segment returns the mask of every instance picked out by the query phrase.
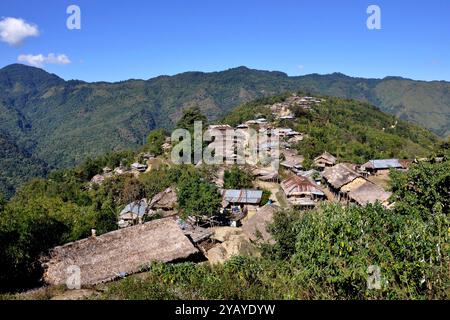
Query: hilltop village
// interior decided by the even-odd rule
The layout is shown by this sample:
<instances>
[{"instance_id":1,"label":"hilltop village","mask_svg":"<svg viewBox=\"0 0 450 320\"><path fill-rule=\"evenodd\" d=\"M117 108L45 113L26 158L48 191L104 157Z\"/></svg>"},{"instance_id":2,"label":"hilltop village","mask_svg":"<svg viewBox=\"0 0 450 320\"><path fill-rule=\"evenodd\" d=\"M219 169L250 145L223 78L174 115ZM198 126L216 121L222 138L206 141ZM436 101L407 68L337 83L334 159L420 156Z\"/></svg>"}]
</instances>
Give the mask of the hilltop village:
<instances>
[{"instance_id":1,"label":"hilltop village","mask_svg":"<svg viewBox=\"0 0 450 320\"><path fill-rule=\"evenodd\" d=\"M388 189L389 175L390 170L406 171L411 163L421 161L417 159L404 160L394 159L367 159L366 163L360 164L341 161L339 156L324 150L313 159L312 163L305 164L305 157L294 147L308 136L308 132L299 132L292 129L289 124L297 118L291 108L302 109L306 114L327 100L308 96L292 95L283 101L265 106L271 117L255 114L255 118L233 126L227 123L218 123L210 125L207 130L239 130L243 132L251 129L261 132L270 131L273 138L259 145L258 152L268 152L274 149L279 150L279 164L276 168L264 163L238 166L229 149L220 149L225 164L214 167L214 182L222 197L219 211L201 216L182 216L179 211L179 198L176 185L167 188L149 199L139 197L133 198L122 209L117 218L117 230L98 236L93 228L91 237L54 248L43 261L45 282L54 285L64 284L66 280L66 269L73 264L79 266L83 272L82 285L93 285L139 272L144 265L152 261L171 262L188 260L202 262L206 261L212 264L221 263L236 255L258 255L256 245L263 242L274 243L267 227L273 219L274 214L281 209L307 210L320 207L324 203L364 206L378 202L389 209L395 204L389 202L391 194ZM174 166L170 159L172 144L169 136L159 143L163 154L157 155L145 151L136 157L137 161L128 166L122 165L115 168L104 167L102 173L94 176L86 188L94 188L115 177L123 175L139 176L165 166ZM241 188L227 188L225 181L232 173L241 172L251 177L251 187ZM199 169L206 165L200 162L194 165Z\"/></svg>"}]
</instances>

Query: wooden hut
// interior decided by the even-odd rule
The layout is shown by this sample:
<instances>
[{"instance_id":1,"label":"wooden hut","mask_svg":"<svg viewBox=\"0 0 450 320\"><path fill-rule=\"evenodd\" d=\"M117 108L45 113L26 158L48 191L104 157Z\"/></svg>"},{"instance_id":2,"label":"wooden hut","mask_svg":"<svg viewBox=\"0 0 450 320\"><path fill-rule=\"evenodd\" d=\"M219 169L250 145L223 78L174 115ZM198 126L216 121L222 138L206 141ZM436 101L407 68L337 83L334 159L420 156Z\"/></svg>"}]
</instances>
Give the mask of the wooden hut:
<instances>
[{"instance_id":1,"label":"wooden hut","mask_svg":"<svg viewBox=\"0 0 450 320\"><path fill-rule=\"evenodd\" d=\"M314 159L314 166L319 169L323 169L322 170L328 167L331 167L335 165L337 161L336 157L325 151L322 155L319 156Z\"/></svg>"},{"instance_id":2,"label":"wooden hut","mask_svg":"<svg viewBox=\"0 0 450 320\"><path fill-rule=\"evenodd\" d=\"M159 193L153 197L149 205L150 208L152 212L157 211L171 212L174 210L177 203L177 196L175 191L171 188L168 188L162 192Z\"/></svg>"},{"instance_id":3,"label":"wooden hut","mask_svg":"<svg viewBox=\"0 0 450 320\"><path fill-rule=\"evenodd\" d=\"M361 175L344 164L338 164L334 166L326 168L325 169L322 174L322 176L328 185L329 189L341 199L343 198L347 200L347 193L345 190L345 186L351 183L358 184L363 183L366 181Z\"/></svg>"},{"instance_id":4,"label":"wooden hut","mask_svg":"<svg viewBox=\"0 0 450 320\"><path fill-rule=\"evenodd\" d=\"M361 169L366 171L370 173L384 173L388 172L391 168L396 169L403 169L404 167L400 162L398 159L381 159L377 160L371 160L361 166Z\"/></svg>"},{"instance_id":5,"label":"wooden hut","mask_svg":"<svg viewBox=\"0 0 450 320\"><path fill-rule=\"evenodd\" d=\"M288 200L292 205L303 208L310 208L316 206L316 201L325 198L325 194L324 193L315 182L306 177L298 176L293 176L281 182L281 186Z\"/></svg>"}]
</instances>

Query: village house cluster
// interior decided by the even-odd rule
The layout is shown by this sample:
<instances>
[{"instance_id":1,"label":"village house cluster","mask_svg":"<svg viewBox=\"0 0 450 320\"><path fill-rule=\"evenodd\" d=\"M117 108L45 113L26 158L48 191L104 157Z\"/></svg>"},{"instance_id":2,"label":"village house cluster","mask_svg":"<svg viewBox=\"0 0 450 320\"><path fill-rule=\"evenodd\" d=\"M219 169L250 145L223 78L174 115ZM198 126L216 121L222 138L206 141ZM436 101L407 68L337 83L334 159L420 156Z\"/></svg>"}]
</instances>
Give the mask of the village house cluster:
<instances>
[{"instance_id":1,"label":"village house cluster","mask_svg":"<svg viewBox=\"0 0 450 320\"><path fill-rule=\"evenodd\" d=\"M55 248L45 262L45 280L52 284L63 284L66 266L77 264L83 272L83 285L90 285L110 280L121 275L135 273L146 263L153 261L208 260L212 263L220 263L237 254L252 254L254 242L263 241L274 242L266 227L278 210L294 208L300 210L312 209L324 202L349 203L362 206L379 202L389 208L390 192L386 191L386 182L389 170L407 170L410 162L396 159L370 159L362 165L341 162L338 157L325 150L313 160L312 168L304 169L304 157L294 148L308 133L296 131L289 127L289 122L296 119L290 107L295 106L309 111L325 100L318 98L294 95L282 102L269 106L273 121L260 116L233 127L227 124L210 125L207 130L230 131L240 130L240 135L223 135L231 141L222 141L215 151L226 160L217 170L216 184L222 195L222 207L216 215L199 220L193 217L181 220L177 207L177 191L175 187L168 188L150 199L135 199L124 207L118 215L118 230L101 236L96 236ZM245 145L249 143L249 129L259 132L270 132L266 141L259 145L258 152L267 152L276 148L279 152L279 168L263 161L244 165L240 168L248 172L254 177L253 188L240 190L224 189L224 172L237 163L234 145L238 144ZM154 169L160 162L169 161L170 145L167 140L163 148L167 154L157 157L148 153L139 155L140 162L133 163L130 167L104 168L103 173L92 178L90 188L116 175L131 174L136 176ZM270 196L263 201L264 190L270 191Z\"/></svg>"}]
</instances>

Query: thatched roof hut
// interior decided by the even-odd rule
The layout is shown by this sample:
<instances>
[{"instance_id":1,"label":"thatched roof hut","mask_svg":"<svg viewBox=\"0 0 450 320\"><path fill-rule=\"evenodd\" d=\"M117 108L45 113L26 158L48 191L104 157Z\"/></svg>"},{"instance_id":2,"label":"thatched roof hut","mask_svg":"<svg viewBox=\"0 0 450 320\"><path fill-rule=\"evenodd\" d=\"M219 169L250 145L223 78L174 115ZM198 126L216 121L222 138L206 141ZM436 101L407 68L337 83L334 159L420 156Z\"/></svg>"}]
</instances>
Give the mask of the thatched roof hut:
<instances>
[{"instance_id":1,"label":"thatched roof hut","mask_svg":"<svg viewBox=\"0 0 450 320\"><path fill-rule=\"evenodd\" d=\"M244 233L252 240L254 241L258 240L258 234L261 236L262 240L273 244L274 241L271 235L267 230L267 226L273 221L273 216L279 209L279 207L272 205L266 205L259 209L256 214L255 214L243 224L242 229Z\"/></svg>"},{"instance_id":2,"label":"thatched roof hut","mask_svg":"<svg viewBox=\"0 0 450 320\"><path fill-rule=\"evenodd\" d=\"M308 195L312 195L323 196L325 195L318 185L307 177L299 176L293 176L281 182L281 187L288 198L292 196Z\"/></svg>"},{"instance_id":3,"label":"thatched roof hut","mask_svg":"<svg viewBox=\"0 0 450 320\"><path fill-rule=\"evenodd\" d=\"M153 210L173 210L175 207L177 203L177 196L175 191L171 188L167 188L166 190L155 195L149 205L149 207Z\"/></svg>"},{"instance_id":4,"label":"thatched roof hut","mask_svg":"<svg viewBox=\"0 0 450 320\"><path fill-rule=\"evenodd\" d=\"M285 160L283 161L286 162L292 163L295 165L300 165L303 163L304 159L305 158L301 155L298 155L297 151L292 149L286 149L279 152L284 155Z\"/></svg>"},{"instance_id":5,"label":"thatched roof hut","mask_svg":"<svg viewBox=\"0 0 450 320\"><path fill-rule=\"evenodd\" d=\"M147 223L115 231L96 237L91 237L52 249L48 257L44 258L43 265L45 270L44 277L45 282L52 285L58 285L65 284L68 277L67 269L71 266L78 266L81 271L81 285L93 285L115 279L121 274L132 274L140 271L141 267L153 261L169 262L186 259L198 251L188 239L172 218L157 220Z\"/></svg>"},{"instance_id":6,"label":"thatched roof hut","mask_svg":"<svg viewBox=\"0 0 450 320\"><path fill-rule=\"evenodd\" d=\"M326 151L321 155L319 156L314 159L314 165L319 168L321 168L330 167L335 165L337 161L336 157L335 157Z\"/></svg>"},{"instance_id":7,"label":"thatched roof hut","mask_svg":"<svg viewBox=\"0 0 450 320\"><path fill-rule=\"evenodd\" d=\"M368 204L372 204L378 201L382 203L382 204L386 204L392 193L386 191L381 187L367 180L365 183L356 188L352 190L348 193L348 197L352 200L358 204L363 206Z\"/></svg>"},{"instance_id":8,"label":"thatched roof hut","mask_svg":"<svg viewBox=\"0 0 450 320\"><path fill-rule=\"evenodd\" d=\"M343 186L351 182L361 176L361 175L344 164L338 164L334 166L326 168L325 169L322 175L325 180L335 189L339 189Z\"/></svg>"},{"instance_id":9,"label":"thatched roof hut","mask_svg":"<svg viewBox=\"0 0 450 320\"><path fill-rule=\"evenodd\" d=\"M258 168L252 171L252 175L256 177L258 179L262 181L275 181L277 180L279 175L277 171L272 169L260 169Z\"/></svg>"}]
</instances>

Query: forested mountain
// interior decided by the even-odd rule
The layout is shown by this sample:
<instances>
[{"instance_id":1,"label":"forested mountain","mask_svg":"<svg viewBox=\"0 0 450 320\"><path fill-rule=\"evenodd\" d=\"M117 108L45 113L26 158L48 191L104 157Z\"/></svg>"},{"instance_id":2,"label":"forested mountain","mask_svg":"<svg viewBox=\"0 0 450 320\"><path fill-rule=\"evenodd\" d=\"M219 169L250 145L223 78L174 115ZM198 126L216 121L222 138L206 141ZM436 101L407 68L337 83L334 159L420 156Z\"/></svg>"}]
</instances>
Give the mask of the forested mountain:
<instances>
[{"instance_id":1,"label":"forested mountain","mask_svg":"<svg viewBox=\"0 0 450 320\"><path fill-rule=\"evenodd\" d=\"M212 73L189 72L173 76L162 76L147 80L131 80L115 83L89 83L73 80L67 81L37 68L14 64L0 70L0 133L6 136L21 150L55 168L67 167L79 163L88 156L97 156L112 150L131 149L141 144L151 129L158 127L171 128L186 107L196 106L211 119L219 119L234 107L257 98L287 91L303 90L321 94L357 99L370 102L382 110L423 125L441 136L450 134L450 83L414 81L400 78L372 79L353 78L340 74L288 77L285 73L253 70L243 67ZM4 160L0 158L0 165L4 166Z\"/></svg>"},{"instance_id":2,"label":"forested mountain","mask_svg":"<svg viewBox=\"0 0 450 320\"><path fill-rule=\"evenodd\" d=\"M44 161L34 158L21 149L6 137L0 134L0 157L1 161L0 178L0 198L2 194L7 197L11 196L14 193L16 186L20 185L25 182L31 177L36 177L45 176L47 173L47 166Z\"/></svg>"}]
</instances>

